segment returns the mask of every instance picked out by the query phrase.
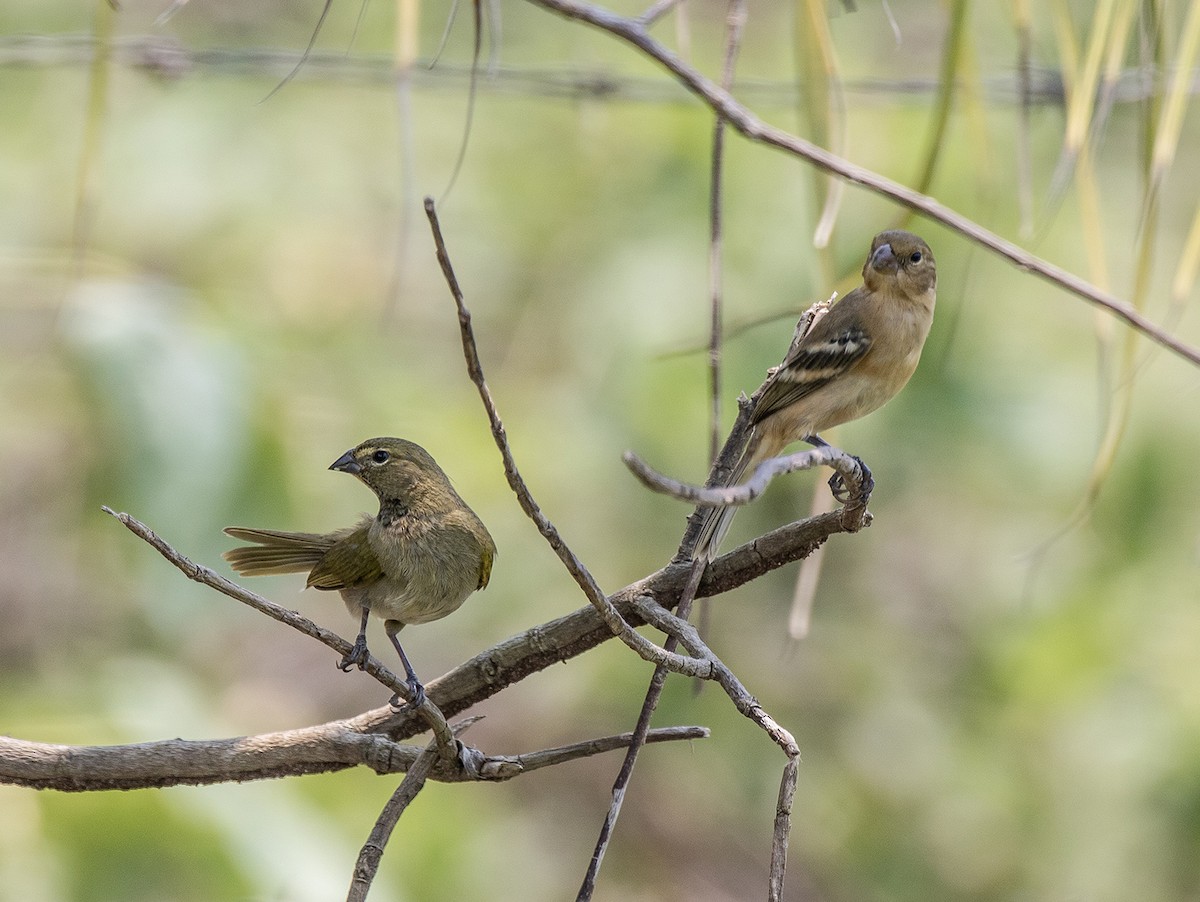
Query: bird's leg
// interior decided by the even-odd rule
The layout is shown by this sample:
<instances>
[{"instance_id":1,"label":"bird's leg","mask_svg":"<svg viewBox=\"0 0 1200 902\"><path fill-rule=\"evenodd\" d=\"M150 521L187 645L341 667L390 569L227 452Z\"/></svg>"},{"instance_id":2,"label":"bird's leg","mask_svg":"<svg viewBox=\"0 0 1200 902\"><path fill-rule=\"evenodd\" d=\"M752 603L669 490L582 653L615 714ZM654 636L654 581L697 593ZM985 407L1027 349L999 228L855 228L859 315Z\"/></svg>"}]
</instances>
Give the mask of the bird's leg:
<instances>
[{"instance_id":1,"label":"bird's leg","mask_svg":"<svg viewBox=\"0 0 1200 902\"><path fill-rule=\"evenodd\" d=\"M351 650L343 657L337 666L344 672L349 672L355 665L362 671L365 667L369 653L366 640L366 633L369 614L369 609L363 605L359 632Z\"/></svg>"},{"instance_id":2,"label":"bird's leg","mask_svg":"<svg viewBox=\"0 0 1200 902\"><path fill-rule=\"evenodd\" d=\"M425 700L425 691L405 653L398 639L397 634L404 625L400 621L389 620L384 623L386 631L400 658L406 673L406 682L410 697L409 704L413 709L421 707ZM403 707L403 701L397 692L390 701L392 707Z\"/></svg>"},{"instance_id":3,"label":"bird's leg","mask_svg":"<svg viewBox=\"0 0 1200 902\"><path fill-rule=\"evenodd\" d=\"M835 471L828 481L829 486L834 497L839 503L845 504L850 500L851 494L841 474ZM851 454L851 459L855 461L859 468L862 476L861 495L869 496L874 488L874 480L870 470L860 457ZM816 434L804 437L804 441L816 447L830 447L829 443Z\"/></svg>"}]
</instances>

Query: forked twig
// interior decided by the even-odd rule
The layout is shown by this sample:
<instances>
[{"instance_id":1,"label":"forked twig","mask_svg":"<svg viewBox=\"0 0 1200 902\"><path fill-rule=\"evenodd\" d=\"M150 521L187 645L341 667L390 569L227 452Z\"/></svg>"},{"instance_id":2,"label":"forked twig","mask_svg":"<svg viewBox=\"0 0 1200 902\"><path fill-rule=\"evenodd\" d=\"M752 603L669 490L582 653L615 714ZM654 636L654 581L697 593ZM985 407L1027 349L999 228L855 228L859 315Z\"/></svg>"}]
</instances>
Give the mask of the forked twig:
<instances>
[{"instance_id":1,"label":"forked twig","mask_svg":"<svg viewBox=\"0 0 1200 902\"><path fill-rule=\"evenodd\" d=\"M399 818L430 778L436 778L436 769L441 765L435 742L431 742L415 759L402 782L381 812L357 859L347 902L363 902L375 877L387 843ZM492 779L505 780L530 771L601 753L628 745L633 740L633 734L626 734L590 740L569 746L545 750L505 760L492 758L488 765L477 768L477 772ZM709 730L699 727L680 727L654 731L651 741L671 741L708 738ZM454 727L455 736L460 735L479 718L473 718Z\"/></svg>"},{"instance_id":2,"label":"forked twig","mask_svg":"<svg viewBox=\"0 0 1200 902\"><path fill-rule=\"evenodd\" d=\"M636 605L637 610L648 623L674 637L696 657L710 662L713 674L712 679L721 686L737 710L757 725L790 757L797 757L801 752L792 734L784 728L767 712L727 666L704 643L695 627L650 599L639 599Z\"/></svg>"},{"instance_id":3,"label":"forked twig","mask_svg":"<svg viewBox=\"0 0 1200 902\"><path fill-rule=\"evenodd\" d=\"M833 446L823 446L770 459L760 464L745 482L731 486L700 486L679 481L660 473L631 451L626 451L623 460L636 477L651 490L704 507L739 506L749 504L760 496L776 477L797 471L826 465L841 475L850 492L850 500L842 510L848 532L856 531L868 523L862 466L856 458Z\"/></svg>"}]
</instances>

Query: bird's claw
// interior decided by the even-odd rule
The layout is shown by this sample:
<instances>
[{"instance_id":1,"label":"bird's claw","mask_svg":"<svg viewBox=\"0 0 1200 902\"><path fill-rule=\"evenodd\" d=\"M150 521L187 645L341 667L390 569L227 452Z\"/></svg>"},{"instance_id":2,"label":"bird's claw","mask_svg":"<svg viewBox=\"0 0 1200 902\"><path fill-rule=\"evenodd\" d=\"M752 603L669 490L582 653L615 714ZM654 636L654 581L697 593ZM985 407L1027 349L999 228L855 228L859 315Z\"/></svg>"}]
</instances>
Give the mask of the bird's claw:
<instances>
[{"instance_id":1,"label":"bird's claw","mask_svg":"<svg viewBox=\"0 0 1200 902\"><path fill-rule=\"evenodd\" d=\"M361 670L365 669L369 654L366 642L364 636L359 636L356 640L352 648L341 660L338 664L339 669L345 672L349 672L352 668L356 667Z\"/></svg>"},{"instance_id":2,"label":"bird's claw","mask_svg":"<svg viewBox=\"0 0 1200 902\"><path fill-rule=\"evenodd\" d=\"M402 698L399 693L395 693L389 701L390 707L400 709L408 705L414 710L421 707L426 699L425 689L421 683L414 678L409 678L406 683L410 699L406 700Z\"/></svg>"},{"instance_id":3,"label":"bird's claw","mask_svg":"<svg viewBox=\"0 0 1200 902\"><path fill-rule=\"evenodd\" d=\"M853 496L866 497L870 495L874 488L874 480L870 470L860 457L852 456L861 473L861 486L858 493L852 493L841 474L836 471L830 478L828 483L835 500L842 504L849 502Z\"/></svg>"}]
</instances>

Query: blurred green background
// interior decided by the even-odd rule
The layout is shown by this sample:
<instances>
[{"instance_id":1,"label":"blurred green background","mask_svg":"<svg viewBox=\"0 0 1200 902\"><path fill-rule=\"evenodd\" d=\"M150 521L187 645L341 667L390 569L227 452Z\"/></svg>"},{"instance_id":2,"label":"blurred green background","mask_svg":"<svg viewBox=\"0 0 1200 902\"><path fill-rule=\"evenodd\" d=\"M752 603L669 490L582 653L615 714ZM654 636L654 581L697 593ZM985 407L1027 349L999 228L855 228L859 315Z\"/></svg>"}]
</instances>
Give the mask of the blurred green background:
<instances>
[{"instance_id":1,"label":"blurred green background","mask_svg":"<svg viewBox=\"0 0 1200 902\"><path fill-rule=\"evenodd\" d=\"M399 93L389 73L400 22L428 62L446 25L448 3L369 4L335 4L309 67L264 103L308 39L320 2L190 3L159 27L165 0L99 4L9 0L0 11L0 732L76 745L233 736L312 724L383 704L387 693L365 676L338 674L333 653L185 579L101 511L101 503L135 514L186 554L223 572L226 524L320 531L348 524L374 499L327 464L364 437L395 433L427 446L489 527L501 549L490 586L453 617L406 633L406 648L426 679L518 631L582 606L583 599L513 500L462 360L456 322L419 203L448 185L466 121L471 10L461 9L440 64ZM803 747L786 897L798 900L1200 900L1200 373L1141 341L1128 373L1113 369L1126 340L1086 305L918 220L940 263L939 315L918 376L896 402L837 436L876 472L873 527L830 543L809 637L793 644L785 629L797 568L780 570L715 604L711 643ZM702 479L706 449L707 210L711 117L659 71L610 39L521 2L505 0L495 77L482 79L464 167L440 211L489 377L521 469L540 504L609 591L660 567L674 552L687 509L641 490L619 461L628 447L675 476ZM326 900L344 896L357 850L397 781L361 771L255 784L70 795L0 785L0 900ZM1015 90L1018 39L1008 4L973 4L931 194L990 228L1127 297L1145 258L1147 314L1200 345L1192 288L1170 301L1178 260L1196 208L1200 123L1187 116L1151 233L1140 222L1148 133L1162 93L1116 103L1092 150L1090 183L1052 192L1065 121L1060 100L1039 94L1022 133ZM656 723L706 723L712 740L645 750L600 880L599 900L735 900L763 897L782 755L717 693L671 681ZM574 894L602 820L619 757L607 755L495 786L430 785L396 829L372 899L559 900ZM728 143L724 258L728 324L767 321L731 335L726 351L726 412L785 351L796 313L858 270L871 237L900 211L861 190L848 189L827 255L811 246L824 183L799 162L732 137ZM845 83L845 154L855 162L910 184L924 165L950 13L944 5L890 0L901 41L878 4L825 10ZM651 669L612 643L484 702L468 740L489 753L514 753L631 728ZM739 69L751 103L767 120L806 135L819 125L796 83L806 47L804 4L752 2ZM1052 84L1097 28L1090 2L1037 9L1029 36L1039 84ZM670 16L655 31L707 72L719 71L725 5L692 0L684 34ZM736 520L734 542L803 515L824 479L797 473ZM1117 387L1132 385L1133 408L1091 515L1049 544L1082 501ZM253 588L351 636L343 605L289 577L254 581ZM1021 236L1018 149L1028 141L1035 232ZM1167 24L1157 54L1172 59L1184 5L1160 3ZM111 59L89 64L92 35ZM573 78L604 90L567 90Z\"/></svg>"}]
</instances>

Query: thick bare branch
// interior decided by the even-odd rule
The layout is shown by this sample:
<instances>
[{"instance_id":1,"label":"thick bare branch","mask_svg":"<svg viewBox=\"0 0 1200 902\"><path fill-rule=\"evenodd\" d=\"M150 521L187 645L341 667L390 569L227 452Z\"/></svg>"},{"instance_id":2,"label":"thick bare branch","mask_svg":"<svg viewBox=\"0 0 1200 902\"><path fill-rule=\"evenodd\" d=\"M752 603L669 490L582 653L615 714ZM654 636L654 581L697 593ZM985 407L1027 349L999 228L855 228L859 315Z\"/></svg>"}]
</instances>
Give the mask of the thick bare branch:
<instances>
[{"instance_id":1,"label":"thick bare branch","mask_svg":"<svg viewBox=\"0 0 1200 902\"><path fill-rule=\"evenodd\" d=\"M416 712L383 706L349 719L301 729L249 737L193 742L174 740L105 747L72 747L0 737L0 782L67 791L143 788L172 785L243 781L334 771L364 764L379 773L404 772L421 749L397 743L429 728ZM519 634L483 652L427 685L427 696L451 716L554 663L564 662L614 637L595 609L589 606ZM846 531L837 513L787 525L739 547L709 564L697 592L698 598L721 594L808 554L831 535ZM609 600L630 623L641 623L636 606L643 597L672 608L692 572L688 563L675 563L609 596ZM340 653L349 642L185 559L155 535L155 546L194 580L205 572L234 591L225 593L324 642ZM505 779L553 755L577 756L578 751L550 750L510 759L500 755L483 759L479 775L464 774L456 765L440 765L435 779ZM652 730L647 741L671 734ZM379 673L388 679L386 668L378 664Z\"/></svg>"},{"instance_id":2,"label":"thick bare branch","mask_svg":"<svg viewBox=\"0 0 1200 902\"><path fill-rule=\"evenodd\" d=\"M596 610L589 606L544 624L538 625L487 650L426 685L427 692L447 716L453 716L531 674L567 660L614 637ZM785 564L803 558L833 534L847 532L838 511L784 526L737 548L709 564L697 589L697 597L710 597L727 592ZM664 607L673 608L693 570L690 562L680 560L608 597L627 622L639 624L634 602L641 597L652 598ZM421 732L423 725L411 714L386 707L363 713L354 721L359 729L383 731L398 741Z\"/></svg>"},{"instance_id":3,"label":"thick bare branch","mask_svg":"<svg viewBox=\"0 0 1200 902\"><path fill-rule=\"evenodd\" d=\"M421 749L397 743L428 729L421 717L407 709L399 711L386 705L351 718L317 726L250 737L194 742L175 740L106 747L72 747L0 737L0 782L67 791L143 788L172 785L244 781L334 771L364 764L379 773L404 772ZM450 717L536 672L572 658L614 637L595 609L587 606L499 643L427 685L427 695ZM809 554L830 536L845 530L837 513L784 526L739 547L709 564L697 592L698 598L721 594ZM613 594L609 600L631 623L640 623L634 603L644 597L671 608L692 572L688 563L675 563ZM264 599L242 590L246 603L283 622L308 622L316 634L328 634L330 647L339 650L339 637ZM505 779L512 774L512 763L502 755L484 760L479 779ZM456 767L451 771L440 766L436 780L467 779ZM525 769L554 750L516 758ZM654 741L659 732L652 730L646 741Z\"/></svg>"},{"instance_id":4,"label":"thick bare branch","mask_svg":"<svg viewBox=\"0 0 1200 902\"><path fill-rule=\"evenodd\" d=\"M179 739L113 746L73 746L36 742L0 736L0 783L70 792L143 789L179 785L206 785L330 772L363 765L380 774L407 773L422 751L421 747L396 743L381 734L360 732L352 721L340 720L301 729L220 740L191 741ZM440 757L429 777L440 782L505 781L532 771L624 748L628 746L632 734L626 733L518 755L486 755L467 747L461 755L472 763L467 769ZM651 730L647 743L708 739L709 729L698 726L681 726ZM479 718L469 718L466 723L454 725L456 734Z\"/></svg>"},{"instance_id":5,"label":"thick bare branch","mask_svg":"<svg viewBox=\"0 0 1200 902\"><path fill-rule=\"evenodd\" d=\"M192 741L177 739L115 746L72 746L28 741L0 736L0 782L58 791L83 791L148 788L178 785L201 785L330 772L364 764L379 773L404 772L421 749L397 744L381 734L364 733L346 721L333 721L319 726L231 739Z\"/></svg>"}]
</instances>

